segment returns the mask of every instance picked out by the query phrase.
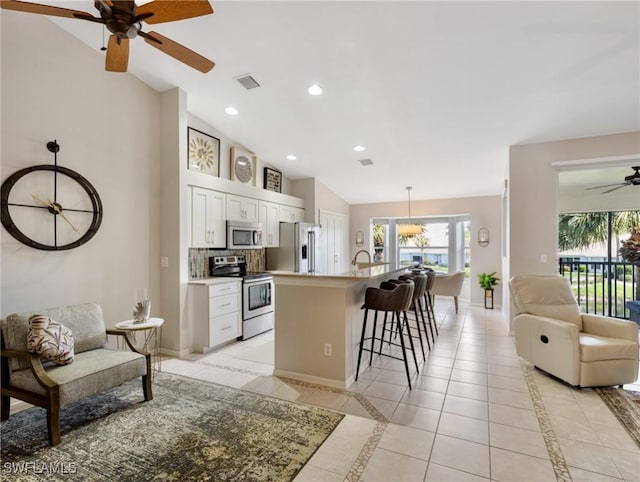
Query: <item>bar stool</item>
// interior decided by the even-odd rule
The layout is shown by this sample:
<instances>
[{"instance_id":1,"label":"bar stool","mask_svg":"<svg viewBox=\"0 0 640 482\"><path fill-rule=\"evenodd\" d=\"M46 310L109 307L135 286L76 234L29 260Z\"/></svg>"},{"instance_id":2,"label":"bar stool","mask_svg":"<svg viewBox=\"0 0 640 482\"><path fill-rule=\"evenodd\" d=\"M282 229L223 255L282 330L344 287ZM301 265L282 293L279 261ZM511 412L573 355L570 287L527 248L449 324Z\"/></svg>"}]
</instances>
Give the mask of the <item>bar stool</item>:
<instances>
[{"instance_id":1,"label":"bar stool","mask_svg":"<svg viewBox=\"0 0 640 482\"><path fill-rule=\"evenodd\" d=\"M414 290L412 298L412 307L414 311L417 331L419 335L415 336L411 333L411 325L407 323L407 327L409 332L413 338L418 338L419 340L424 362L426 358L422 336L422 332L418 313L422 311L420 299L423 297L426 286L426 277L418 277L414 280L414 275L402 275L396 280L393 279L388 281L389 283L398 284L409 282L414 282ZM423 325L429 351L431 348L427 329L423 318ZM385 315L382 335L381 339L384 340L387 323L387 319ZM394 329L393 319L389 331L389 343L391 340L392 333ZM398 333L397 325L395 325L396 332L396 338ZM382 343L381 341L379 353L382 351Z\"/></svg>"},{"instance_id":2,"label":"bar stool","mask_svg":"<svg viewBox=\"0 0 640 482\"><path fill-rule=\"evenodd\" d=\"M431 293L432 288L435 281L436 273L433 269L427 269L426 272L427 280L427 284L424 297L426 305L428 322L431 330L432 337L435 341L433 330L433 326L435 326L435 331L436 335L439 335L436 320L435 314L433 306L433 296Z\"/></svg>"},{"instance_id":3,"label":"bar stool","mask_svg":"<svg viewBox=\"0 0 640 482\"><path fill-rule=\"evenodd\" d=\"M400 343L389 342L392 345L401 347L402 358L386 353L379 353L379 355L403 361L410 390L411 386L409 369L403 331L405 325L408 332L408 322L406 311L410 307L413 298L414 286L413 282L408 282L397 284L383 282L380 288L368 287L365 292L365 301L362 307L365 311L359 349L355 380L358 380L360 365L363 351L371 352L369 365L371 365L376 339L382 343L382 338L376 338L377 314L381 311L387 313L391 312L397 320L400 337ZM374 323L371 337L366 337L367 321L369 310L374 310ZM418 364L410 331L408 337L413 355L416 371L418 371ZM370 348L365 348L365 340L371 340ZM399 314L403 312L403 317Z\"/></svg>"},{"instance_id":4,"label":"bar stool","mask_svg":"<svg viewBox=\"0 0 640 482\"><path fill-rule=\"evenodd\" d=\"M413 298L413 310L415 314L415 319L419 334L421 333L420 326L420 322L421 320L424 331L429 351L431 349L431 345L428 334L422 303L425 297L428 282L428 278L426 275L418 274L411 274L407 275L398 276L400 280L412 280L415 286ZM435 339L432 332L432 338L435 344ZM420 321L418 318L418 312L420 315Z\"/></svg>"}]
</instances>

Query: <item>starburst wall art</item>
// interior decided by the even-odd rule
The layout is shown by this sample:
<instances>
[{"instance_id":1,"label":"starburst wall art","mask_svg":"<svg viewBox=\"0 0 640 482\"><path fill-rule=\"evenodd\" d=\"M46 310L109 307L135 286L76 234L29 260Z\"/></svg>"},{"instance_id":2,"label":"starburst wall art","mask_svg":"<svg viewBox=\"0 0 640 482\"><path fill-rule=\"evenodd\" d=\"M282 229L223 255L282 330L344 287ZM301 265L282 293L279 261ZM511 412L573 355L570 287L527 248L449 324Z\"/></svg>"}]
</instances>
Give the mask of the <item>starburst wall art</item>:
<instances>
[{"instance_id":1,"label":"starburst wall art","mask_svg":"<svg viewBox=\"0 0 640 482\"><path fill-rule=\"evenodd\" d=\"M188 127L188 169L219 177L220 155L220 140L214 137L190 127Z\"/></svg>"}]
</instances>

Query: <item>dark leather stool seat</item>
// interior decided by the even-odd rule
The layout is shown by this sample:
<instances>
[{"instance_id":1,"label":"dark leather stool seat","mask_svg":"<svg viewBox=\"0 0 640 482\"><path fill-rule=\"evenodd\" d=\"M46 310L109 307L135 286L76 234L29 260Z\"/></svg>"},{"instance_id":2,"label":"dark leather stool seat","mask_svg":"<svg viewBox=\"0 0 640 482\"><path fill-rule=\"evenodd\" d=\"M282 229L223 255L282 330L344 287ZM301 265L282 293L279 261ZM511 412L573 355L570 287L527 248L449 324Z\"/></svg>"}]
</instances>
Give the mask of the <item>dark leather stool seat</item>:
<instances>
[{"instance_id":1,"label":"dark leather stool seat","mask_svg":"<svg viewBox=\"0 0 640 482\"><path fill-rule=\"evenodd\" d=\"M411 385L407 354L404 338L405 332L408 337L413 355L416 371L418 371L418 364L408 323L406 312L412 304L414 289L414 283L409 281L398 284L383 282L380 288L370 287L366 289L364 303L361 309L365 310L359 349L355 380L357 381L363 351L370 351L370 358L369 365L371 365L376 341L383 342L382 338L376 337L377 321L378 312L391 313L397 320L397 325L399 333L399 343L391 342L391 345L401 347L402 358L384 352L379 355L403 361L410 390ZM374 311L374 321L371 336L367 337L367 322L369 309ZM367 349L364 343L369 340L371 346Z\"/></svg>"}]
</instances>

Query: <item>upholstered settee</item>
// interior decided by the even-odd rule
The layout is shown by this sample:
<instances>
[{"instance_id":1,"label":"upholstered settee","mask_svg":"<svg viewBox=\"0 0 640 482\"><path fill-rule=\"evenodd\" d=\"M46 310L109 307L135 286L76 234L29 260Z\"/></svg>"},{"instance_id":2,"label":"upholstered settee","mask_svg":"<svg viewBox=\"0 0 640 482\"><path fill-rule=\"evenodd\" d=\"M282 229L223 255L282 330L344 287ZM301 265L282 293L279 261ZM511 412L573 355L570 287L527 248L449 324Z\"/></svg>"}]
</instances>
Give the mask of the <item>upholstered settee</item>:
<instances>
[{"instance_id":1,"label":"upholstered settee","mask_svg":"<svg viewBox=\"0 0 640 482\"><path fill-rule=\"evenodd\" d=\"M1 361L1 420L7 420L10 415L10 398L13 397L47 409L48 442L53 445L60 443L60 409L67 405L141 376L144 400L152 400L150 355L137 350L127 331L106 329L100 304L88 303L42 310L37 313L56 321L72 331L74 358L70 364L58 365L41 359L39 355L26 350L31 312L13 314L0 321ZM123 336L131 351L110 349L107 345L107 335Z\"/></svg>"},{"instance_id":2,"label":"upholstered settee","mask_svg":"<svg viewBox=\"0 0 640 482\"><path fill-rule=\"evenodd\" d=\"M586 387L620 385L633 382L638 378L639 358L638 328L635 323L625 320L581 313L568 280L560 276L544 276L522 275L513 277L509 282L514 312L513 327L518 355L542 370L574 386Z\"/></svg>"}]
</instances>

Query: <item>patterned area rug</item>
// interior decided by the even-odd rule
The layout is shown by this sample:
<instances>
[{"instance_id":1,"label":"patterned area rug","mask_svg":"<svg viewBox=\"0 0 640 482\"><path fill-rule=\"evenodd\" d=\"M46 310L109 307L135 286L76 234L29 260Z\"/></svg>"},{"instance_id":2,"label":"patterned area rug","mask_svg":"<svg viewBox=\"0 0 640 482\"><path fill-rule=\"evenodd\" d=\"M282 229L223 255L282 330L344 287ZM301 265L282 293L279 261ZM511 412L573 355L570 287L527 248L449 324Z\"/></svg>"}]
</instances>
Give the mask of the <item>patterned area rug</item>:
<instances>
[{"instance_id":1,"label":"patterned area rug","mask_svg":"<svg viewBox=\"0 0 640 482\"><path fill-rule=\"evenodd\" d=\"M36 407L12 415L1 426L2 466L0 476L1 480L42 480L43 474L51 476L46 480L111 481L133 481L160 480L183 481L291 481L341 420L343 415L323 409L281 400L166 373L157 373L154 383L154 400L143 403L141 382L136 380L63 408L61 419L62 443L54 447L47 445L46 412Z\"/></svg>"},{"instance_id":2,"label":"patterned area rug","mask_svg":"<svg viewBox=\"0 0 640 482\"><path fill-rule=\"evenodd\" d=\"M640 447L640 392L631 391L618 388L604 388L600 389L596 389L596 391L612 412L616 416L639 447Z\"/></svg>"}]
</instances>

